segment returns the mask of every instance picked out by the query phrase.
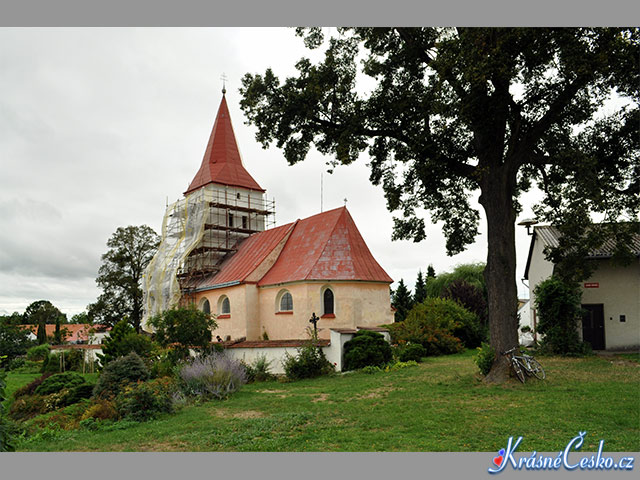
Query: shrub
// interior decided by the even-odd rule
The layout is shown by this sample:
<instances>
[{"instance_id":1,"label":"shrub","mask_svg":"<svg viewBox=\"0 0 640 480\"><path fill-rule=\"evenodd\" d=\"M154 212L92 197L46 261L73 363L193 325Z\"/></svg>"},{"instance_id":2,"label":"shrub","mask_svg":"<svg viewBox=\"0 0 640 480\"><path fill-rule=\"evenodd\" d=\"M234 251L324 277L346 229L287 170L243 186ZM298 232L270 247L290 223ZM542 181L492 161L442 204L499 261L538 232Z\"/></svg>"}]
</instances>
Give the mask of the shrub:
<instances>
[{"instance_id":1,"label":"shrub","mask_svg":"<svg viewBox=\"0 0 640 480\"><path fill-rule=\"evenodd\" d=\"M147 380L149 377L149 371L140 357L134 351L125 357L121 357L108 363L103 370L93 391L95 396L114 397L122 390L127 383Z\"/></svg>"},{"instance_id":2,"label":"shrub","mask_svg":"<svg viewBox=\"0 0 640 480\"><path fill-rule=\"evenodd\" d=\"M88 400L70 405L55 411L38 416L32 419L25 425L28 430L34 429L34 427L40 430L52 425L65 430L74 429L78 427L80 419L86 410L89 404Z\"/></svg>"},{"instance_id":3,"label":"shrub","mask_svg":"<svg viewBox=\"0 0 640 480\"><path fill-rule=\"evenodd\" d=\"M362 368L362 372L368 374L374 374L383 371L383 369L377 366L366 366Z\"/></svg>"},{"instance_id":4,"label":"shrub","mask_svg":"<svg viewBox=\"0 0 640 480\"><path fill-rule=\"evenodd\" d=\"M28 349L26 355L28 360L35 361L41 361L46 359L49 355L50 349L50 345L46 344L35 346Z\"/></svg>"},{"instance_id":5,"label":"shrub","mask_svg":"<svg viewBox=\"0 0 640 480\"><path fill-rule=\"evenodd\" d=\"M83 371L84 355L83 351L70 349L57 353L51 354L45 358L41 370L42 373L48 372L49 373L58 373L68 371Z\"/></svg>"},{"instance_id":6,"label":"shrub","mask_svg":"<svg viewBox=\"0 0 640 480\"><path fill-rule=\"evenodd\" d=\"M152 340L148 337L137 333L125 318L114 325L108 337L104 339L102 348L103 354L98 356L102 367L117 358L125 356L132 352L136 353L144 360L149 361L155 348Z\"/></svg>"},{"instance_id":7,"label":"shrub","mask_svg":"<svg viewBox=\"0 0 640 480\"><path fill-rule=\"evenodd\" d=\"M59 392L63 389L69 389L85 383L84 378L76 372L67 372L53 375L47 378L35 389L34 394L45 395Z\"/></svg>"},{"instance_id":8,"label":"shrub","mask_svg":"<svg viewBox=\"0 0 640 480\"><path fill-rule=\"evenodd\" d=\"M353 338L344 344L344 370L354 370L368 366L379 366L388 362L392 357L392 352L389 344L380 333L364 330L360 330L355 334Z\"/></svg>"},{"instance_id":9,"label":"shrub","mask_svg":"<svg viewBox=\"0 0 640 480\"><path fill-rule=\"evenodd\" d=\"M63 406L71 405L77 403L83 399L87 399L92 397L94 385L87 383L83 383L69 389L63 390L64 394L61 396L61 400L60 404Z\"/></svg>"},{"instance_id":10,"label":"shrub","mask_svg":"<svg viewBox=\"0 0 640 480\"><path fill-rule=\"evenodd\" d=\"M15 420L22 421L37 415L48 412L48 408L44 396L38 395L28 395L17 398L12 404L8 415Z\"/></svg>"},{"instance_id":11,"label":"shrub","mask_svg":"<svg viewBox=\"0 0 640 480\"><path fill-rule=\"evenodd\" d=\"M406 362L412 360L418 362L420 362L423 357L427 356L427 350L420 344L414 343L410 343L405 345L398 347L398 360L401 362Z\"/></svg>"},{"instance_id":12,"label":"shrub","mask_svg":"<svg viewBox=\"0 0 640 480\"><path fill-rule=\"evenodd\" d=\"M85 411L81 418L81 422L90 418L102 420L114 420L118 418L118 414L114 402L103 398L98 398L93 400L89 407Z\"/></svg>"},{"instance_id":13,"label":"shrub","mask_svg":"<svg viewBox=\"0 0 640 480\"><path fill-rule=\"evenodd\" d=\"M282 363L285 371L286 376L290 379L295 380L306 378L313 378L321 375L330 373L334 371L333 367L320 348L316 346L314 341L310 341L305 345L298 349L296 357L285 353L285 358Z\"/></svg>"},{"instance_id":14,"label":"shrub","mask_svg":"<svg viewBox=\"0 0 640 480\"><path fill-rule=\"evenodd\" d=\"M489 373L493 364L495 357L495 350L487 343L483 342L481 346L477 348L478 352L474 357L474 361L477 365L481 373L485 376Z\"/></svg>"},{"instance_id":15,"label":"shrub","mask_svg":"<svg viewBox=\"0 0 640 480\"><path fill-rule=\"evenodd\" d=\"M49 354L44 360L41 369L41 373L48 373L52 374L61 372L60 365L60 357L55 354Z\"/></svg>"},{"instance_id":16,"label":"shrub","mask_svg":"<svg viewBox=\"0 0 640 480\"><path fill-rule=\"evenodd\" d=\"M397 362L390 366L387 366L386 369L388 371L393 371L402 369L410 367L417 366L418 364L419 363L413 360L408 360L410 361L402 362Z\"/></svg>"},{"instance_id":17,"label":"shrub","mask_svg":"<svg viewBox=\"0 0 640 480\"><path fill-rule=\"evenodd\" d=\"M270 373L271 361L266 359L266 355L260 355L250 364L243 363L246 373L247 379L247 383L268 381L276 379L274 374Z\"/></svg>"},{"instance_id":18,"label":"shrub","mask_svg":"<svg viewBox=\"0 0 640 480\"><path fill-rule=\"evenodd\" d=\"M22 396L29 395L33 394L37 388L41 385L43 381L52 375L51 373L45 373L28 384L16 390L13 394L14 399Z\"/></svg>"},{"instance_id":19,"label":"shrub","mask_svg":"<svg viewBox=\"0 0 640 480\"><path fill-rule=\"evenodd\" d=\"M115 401L116 409L120 417L136 421L144 421L152 419L163 413L171 413L173 410L171 398L169 394L162 391L147 383L140 382L136 384L130 384L117 396Z\"/></svg>"},{"instance_id":20,"label":"shrub","mask_svg":"<svg viewBox=\"0 0 640 480\"><path fill-rule=\"evenodd\" d=\"M556 354L568 355L583 354L583 347L580 341L577 328L581 313L581 293L577 284L569 284L556 277L552 277L538 284L534 291L536 297L535 302L538 315L537 332L542 334L541 349Z\"/></svg>"},{"instance_id":21,"label":"shrub","mask_svg":"<svg viewBox=\"0 0 640 480\"><path fill-rule=\"evenodd\" d=\"M419 343L426 349L428 356L455 353L459 352L464 348L461 340L454 335L454 330L458 329L468 316L476 317L454 301L448 299L434 298L428 298L424 303L416 305L410 312L404 322L388 325L393 341L400 344L409 343Z\"/></svg>"},{"instance_id":22,"label":"shrub","mask_svg":"<svg viewBox=\"0 0 640 480\"><path fill-rule=\"evenodd\" d=\"M21 374L25 373L30 374L37 373L41 373L42 362L37 361L39 362L27 360L20 366L12 365L12 369L13 373L21 373Z\"/></svg>"},{"instance_id":23,"label":"shrub","mask_svg":"<svg viewBox=\"0 0 640 480\"><path fill-rule=\"evenodd\" d=\"M218 398L224 398L238 389L246 382L246 370L240 362L227 356L223 353L215 353L211 355L193 359L182 364L179 370L179 377L182 389L186 395L191 395Z\"/></svg>"},{"instance_id":24,"label":"shrub","mask_svg":"<svg viewBox=\"0 0 640 480\"><path fill-rule=\"evenodd\" d=\"M27 364L25 358L21 357L18 357L11 360L8 365L8 370L12 371L23 367Z\"/></svg>"},{"instance_id":25,"label":"shrub","mask_svg":"<svg viewBox=\"0 0 640 480\"><path fill-rule=\"evenodd\" d=\"M176 370L176 363L171 355L169 350L165 350L160 352L152 362L151 364L150 373L152 378L167 377L175 376Z\"/></svg>"}]
</instances>

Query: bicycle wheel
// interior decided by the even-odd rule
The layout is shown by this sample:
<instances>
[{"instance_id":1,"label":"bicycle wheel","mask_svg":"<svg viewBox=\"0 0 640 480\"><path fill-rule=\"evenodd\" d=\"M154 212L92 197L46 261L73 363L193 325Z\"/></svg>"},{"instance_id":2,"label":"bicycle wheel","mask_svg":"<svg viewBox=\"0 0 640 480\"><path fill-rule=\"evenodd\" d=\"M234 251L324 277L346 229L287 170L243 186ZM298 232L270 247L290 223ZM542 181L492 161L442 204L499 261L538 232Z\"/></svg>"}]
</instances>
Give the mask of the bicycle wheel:
<instances>
[{"instance_id":1,"label":"bicycle wheel","mask_svg":"<svg viewBox=\"0 0 640 480\"><path fill-rule=\"evenodd\" d=\"M519 380L524 384L525 382L525 376L523 372L522 366L521 366L519 361L513 358L512 362L512 366Z\"/></svg>"},{"instance_id":2,"label":"bicycle wheel","mask_svg":"<svg viewBox=\"0 0 640 480\"><path fill-rule=\"evenodd\" d=\"M544 380L546 377L545 371L544 370L540 363L536 360L532 358L530 359L529 360L529 365L531 369L531 373L537 378L540 380Z\"/></svg>"}]
</instances>

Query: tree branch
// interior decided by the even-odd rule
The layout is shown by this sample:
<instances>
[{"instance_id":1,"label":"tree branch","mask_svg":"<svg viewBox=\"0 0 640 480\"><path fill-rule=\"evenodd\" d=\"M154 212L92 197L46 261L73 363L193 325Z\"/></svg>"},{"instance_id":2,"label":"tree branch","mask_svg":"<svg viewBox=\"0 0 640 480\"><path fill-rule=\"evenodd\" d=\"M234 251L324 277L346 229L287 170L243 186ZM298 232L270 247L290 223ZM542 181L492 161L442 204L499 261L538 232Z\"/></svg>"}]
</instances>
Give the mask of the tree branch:
<instances>
[{"instance_id":1,"label":"tree branch","mask_svg":"<svg viewBox=\"0 0 640 480\"><path fill-rule=\"evenodd\" d=\"M414 47L419 57L427 66L431 66L434 59L427 51L417 45L417 43L411 34L412 30L411 28L395 28L400 37L405 43L408 46ZM467 96L467 93L455 77L450 71L438 71L451 86L461 100L465 100Z\"/></svg>"}]
</instances>

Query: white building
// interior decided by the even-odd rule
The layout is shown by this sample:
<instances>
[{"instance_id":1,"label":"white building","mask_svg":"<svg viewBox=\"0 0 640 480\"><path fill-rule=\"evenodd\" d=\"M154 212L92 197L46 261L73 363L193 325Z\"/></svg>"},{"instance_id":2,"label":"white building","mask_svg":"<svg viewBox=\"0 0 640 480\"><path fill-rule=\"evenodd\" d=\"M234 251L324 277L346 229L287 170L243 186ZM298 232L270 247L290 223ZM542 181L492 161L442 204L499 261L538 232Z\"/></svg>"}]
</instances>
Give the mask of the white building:
<instances>
[{"instance_id":1,"label":"white building","mask_svg":"<svg viewBox=\"0 0 640 480\"><path fill-rule=\"evenodd\" d=\"M590 253L585 261L597 261L597 268L590 278L582 283L582 307L585 311L579 330L582 340L591 344L594 350L640 349L640 234L636 234L630 246L637 258L628 266L615 265L611 260L614 247L613 241L608 241L600 248ZM554 270L554 264L545 258L544 247L558 247L559 232L554 226L534 226L528 257L524 275L524 279L529 281L530 300L530 327L535 329L537 322L534 288L542 281L550 277Z\"/></svg>"}]
</instances>

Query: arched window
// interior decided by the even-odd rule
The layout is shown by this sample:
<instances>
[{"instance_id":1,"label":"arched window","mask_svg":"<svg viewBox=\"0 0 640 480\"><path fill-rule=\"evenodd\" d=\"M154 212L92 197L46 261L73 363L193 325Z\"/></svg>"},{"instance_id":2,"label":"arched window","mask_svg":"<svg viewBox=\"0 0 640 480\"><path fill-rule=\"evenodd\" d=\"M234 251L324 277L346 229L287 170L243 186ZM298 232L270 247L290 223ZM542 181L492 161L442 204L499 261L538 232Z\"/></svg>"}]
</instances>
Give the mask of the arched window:
<instances>
[{"instance_id":1,"label":"arched window","mask_svg":"<svg viewBox=\"0 0 640 480\"><path fill-rule=\"evenodd\" d=\"M331 289L327 288L323 294L323 314L326 315L330 314L333 315L334 313L334 295Z\"/></svg>"},{"instance_id":2,"label":"arched window","mask_svg":"<svg viewBox=\"0 0 640 480\"><path fill-rule=\"evenodd\" d=\"M204 313L209 314L211 313L210 308L210 303L208 299L204 299L204 300L201 304L201 309Z\"/></svg>"},{"instance_id":3,"label":"arched window","mask_svg":"<svg viewBox=\"0 0 640 480\"><path fill-rule=\"evenodd\" d=\"M228 315L231 313L230 310L230 302L228 297L227 296L223 296L219 301L219 310L221 315Z\"/></svg>"},{"instance_id":4,"label":"arched window","mask_svg":"<svg viewBox=\"0 0 640 480\"><path fill-rule=\"evenodd\" d=\"M282 311L293 311L293 302L292 295L287 291L281 296L280 301L279 310Z\"/></svg>"}]
</instances>

